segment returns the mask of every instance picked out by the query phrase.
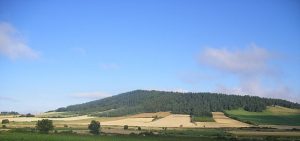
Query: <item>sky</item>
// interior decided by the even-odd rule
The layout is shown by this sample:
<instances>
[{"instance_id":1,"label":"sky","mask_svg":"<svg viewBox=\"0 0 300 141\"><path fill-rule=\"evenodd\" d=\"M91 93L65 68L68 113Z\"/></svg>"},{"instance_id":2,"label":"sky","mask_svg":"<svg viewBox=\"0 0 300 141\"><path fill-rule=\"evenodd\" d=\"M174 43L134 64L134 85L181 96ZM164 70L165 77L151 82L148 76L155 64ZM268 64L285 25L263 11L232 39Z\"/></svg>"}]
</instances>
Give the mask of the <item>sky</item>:
<instances>
[{"instance_id":1,"label":"sky","mask_svg":"<svg viewBox=\"0 0 300 141\"><path fill-rule=\"evenodd\" d=\"M0 0L0 111L16 111L22 113L35 113L42 112L73 104L78 104L138 89L186 92L213 92L229 94L248 95L284 99L300 103L300 2L296 0L246 0L242 1L236 0L163 0L130 0L126 1L120 0L27 0Z\"/></svg>"}]
</instances>

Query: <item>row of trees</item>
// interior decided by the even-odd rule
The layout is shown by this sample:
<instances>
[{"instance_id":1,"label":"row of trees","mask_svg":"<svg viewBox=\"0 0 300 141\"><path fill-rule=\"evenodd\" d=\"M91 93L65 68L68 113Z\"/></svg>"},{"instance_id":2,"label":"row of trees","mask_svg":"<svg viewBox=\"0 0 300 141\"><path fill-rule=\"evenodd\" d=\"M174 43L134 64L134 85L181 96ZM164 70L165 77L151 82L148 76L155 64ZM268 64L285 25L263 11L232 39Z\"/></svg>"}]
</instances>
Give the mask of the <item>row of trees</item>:
<instances>
[{"instance_id":1,"label":"row of trees","mask_svg":"<svg viewBox=\"0 0 300 141\"><path fill-rule=\"evenodd\" d=\"M0 115L19 115L19 113L14 111L11 111L9 112L4 111L0 113Z\"/></svg>"},{"instance_id":2,"label":"row of trees","mask_svg":"<svg viewBox=\"0 0 300 141\"><path fill-rule=\"evenodd\" d=\"M175 92L153 91L138 90L130 92L110 97L94 101L82 104L74 105L69 106L65 108L60 108L55 111L67 111L85 114L91 114L95 116L119 116L123 115L139 113L144 112L148 112L171 111L172 113L185 114L190 114L198 116L210 116L212 111L221 111L235 109L239 108L243 108L248 111L259 112L265 109L266 106L277 105L286 107L291 108L300 108L299 104L279 99L262 98L255 96L249 96L229 95L214 93L183 93Z\"/></svg>"}]
</instances>

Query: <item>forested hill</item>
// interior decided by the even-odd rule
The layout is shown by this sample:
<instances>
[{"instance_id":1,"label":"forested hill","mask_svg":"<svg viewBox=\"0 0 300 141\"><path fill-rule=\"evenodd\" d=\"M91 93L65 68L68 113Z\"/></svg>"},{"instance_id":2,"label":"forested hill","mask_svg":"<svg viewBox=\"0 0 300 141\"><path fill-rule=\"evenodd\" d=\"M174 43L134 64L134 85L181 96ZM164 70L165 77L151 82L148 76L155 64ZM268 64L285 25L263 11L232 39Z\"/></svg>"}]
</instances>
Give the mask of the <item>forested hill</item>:
<instances>
[{"instance_id":1,"label":"forested hill","mask_svg":"<svg viewBox=\"0 0 300 141\"><path fill-rule=\"evenodd\" d=\"M210 115L210 112L228 110L232 109L243 108L248 111L254 111L258 112L264 110L268 106L277 105L290 108L300 108L300 104L291 102L284 100L278 99L262 98L255 96L249 96L229 95L213 93L184 93L174 92L156 91L137 90L113 96L98 100L76 105L72 105L64 108L60 108L55 111L61 112L64 111L74 112L84 114L90 114L96 116L117 116L147 112L170 111L173 113L187 114L200 115Z\"/></svg>"}]
</instances>

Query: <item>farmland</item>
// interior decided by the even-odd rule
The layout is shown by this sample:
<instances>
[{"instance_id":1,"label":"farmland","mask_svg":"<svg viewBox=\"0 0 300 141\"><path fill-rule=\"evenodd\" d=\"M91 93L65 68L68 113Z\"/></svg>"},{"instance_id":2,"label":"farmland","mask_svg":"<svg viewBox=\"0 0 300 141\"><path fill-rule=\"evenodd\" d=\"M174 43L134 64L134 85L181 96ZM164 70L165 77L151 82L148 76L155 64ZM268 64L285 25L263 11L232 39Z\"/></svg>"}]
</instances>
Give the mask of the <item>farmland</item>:
<instances>
[{"instance_id":1,"label":"farmland","mask_svg":"<svg viewBox=\"0 0 300 141\"><path fill-rule=\"evenodd\" d=\"M267 109L262 112L249 112L242 109L233 110L229 110L225 111L226 114L233 118L238 119L245 122L249 122L258 125L283 125L300 126L300 110L298 109L292 109L279 106L268 106Z\"/></svg>"},{"instance_id":2,"label":"farmland","mask_svg":"<svg viewBox=\"0 0 300 141\"><path fill-rule=\"evenodd\" d=\"M88 141L100 139L104 141L109 141L118 140L123 141L132 140L151 141L157 140L166 141L187 140L191 141L196 140L208 141L223 140L225 141L234 139L241 140L261 140L270 139L287 140L300 139L300 134L299 129L293 130L297 126L292 126L285 129L266 128L258 126L250 125L228 117L221 112L212 112L212 117L213 121L206 121L202 122L196 121L192 121L189 115L179 114L173 114L169 112L159 112L155 113L143 113L132 115L117 117L96 117L85 115L71 115L71 113L45 113L48 115L52 115L59 116L68 115L68 117L61 118L41 117L41 115L45 116L44 113L35 117L0 116L0 119L9 119L11 123L5 124L5 128L0 128L0 141L4 140L7 141L21 140L28 141L34 140L53 141ZM50 134L38 134L35 129L36 120L45 119L53 120L55 128ZM96 120L101 122L101 136L91 136L87 127L91 120ZM292 109L282 109L282 107L270 107L263 113L276 113L285 111L284 115L295 114L299 111ZM129 125L128 129L123 129L124 125ZM197 117L205 120L208 117Z\"/></svg>"},{"instance_id":3,"label":"farmland","mask_svg":"<svg viewBox=\"0 0 300 141\"><path fill-rule=\"evenodd\" d=\"M212 116L213 114L212 121L197 122L199 121L191 121L191 117L189 115L179 114L174 114L158 112L159 113L145 113L127 116L117 117L94 117L86 115L72 117L60 118L49 118L27 117L1 117L0 115L0 120L7 119L12 122L6 126L11 127L34 127L37 120L46 119L53 120L55 127L63 127L67 125L69 127L85 129L89 123L93 120L100 121L102 126L106 127L115 126L122 126L126 125L134 127L155 128L167 127L170 128L213 128L236 127L249 127L249 125L233 119L227 117L221 112L212 112ZM197 117L203 119L208 117Z\"/></svg>"},{"instance_id":4,"label":"farmland","mask_svg":"<svg viewBox=\"0 0 300 141\"><path fill-rule=\"evenodd\" d=\"M194 109L188 109L187 112L190 111L190 114L179 113L175 113L171 111L147 112L141 112L133 114L127 114L119 116L109 116L109 113L100 116L94 113L101 113L116 111L112 109L104 112L80 113L72 111L67 111L61 112L55 111L38 114L33 117L26 117L18 115L1 115L0 120L8 119L9 123L2 124L0 128L0 141L28 140L63 141L87 141L100 139L105 141L118 140L124 141L131 140L151 141L154 140L175 140L201 140L206 141L225 140L223 141L232 140L289 140L300 139L300 131L299 120L300 110L296 109L279 106L268 106L261 112L250 112L240 108L209 113L204 115L198 114L193 114ZM48 134L39 134L36 128L37 120L48 119L53 121L54 129ZM88 126L92 120L99 121L101 125L101 136L91 136Z\"/></svg>"}]
</instances>

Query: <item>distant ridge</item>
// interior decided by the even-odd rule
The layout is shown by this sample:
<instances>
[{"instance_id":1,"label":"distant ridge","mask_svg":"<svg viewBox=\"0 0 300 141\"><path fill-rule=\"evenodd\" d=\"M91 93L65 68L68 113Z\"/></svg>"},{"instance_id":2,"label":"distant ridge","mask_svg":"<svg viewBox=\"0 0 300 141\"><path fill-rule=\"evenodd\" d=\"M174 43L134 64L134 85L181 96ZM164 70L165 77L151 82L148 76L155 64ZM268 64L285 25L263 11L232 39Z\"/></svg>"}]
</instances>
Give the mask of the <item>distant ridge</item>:
<instances>
[{"instance_id":1,"label":"distant ridge","mask_svg":"<svg viewBox=\"0 0 300 141\"><path fill-rule=\"evenodd\" d=\"M128 92L113 96L89 102L81 104L73 105L61 108L54 111L61 112L73 112L81 114L89 114L95 116L120 116L139 113L147 112L170 111L173 113L185 114L189 114L203 116L210 116L212 111L221 111L235 109L239 108L243 108L248 111L260 112L264 110L266 106L270 106L277 105L289 108L300 108L300 104L291 102L285 100L279 99L263 98L255 96L248 96L230 95L214 93L203 92L199 93L190 93L170 92L150 90L133 90L135 91Z\"/></svg>"}]
</instances>

